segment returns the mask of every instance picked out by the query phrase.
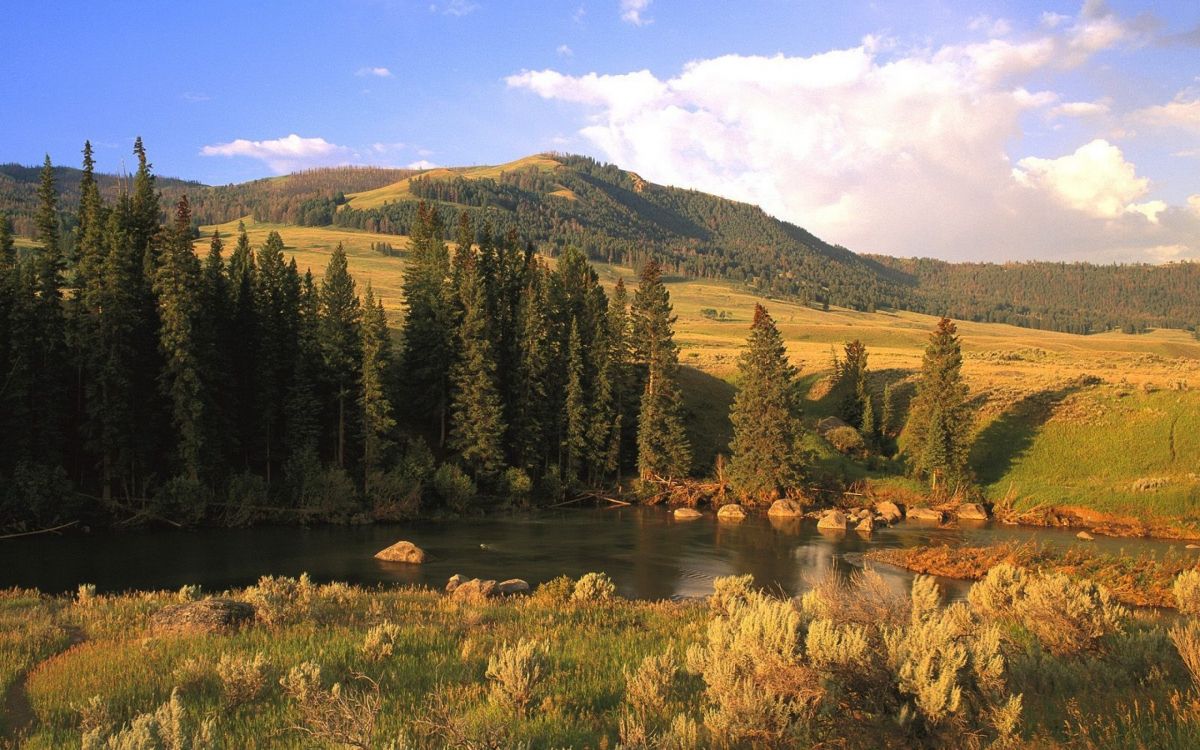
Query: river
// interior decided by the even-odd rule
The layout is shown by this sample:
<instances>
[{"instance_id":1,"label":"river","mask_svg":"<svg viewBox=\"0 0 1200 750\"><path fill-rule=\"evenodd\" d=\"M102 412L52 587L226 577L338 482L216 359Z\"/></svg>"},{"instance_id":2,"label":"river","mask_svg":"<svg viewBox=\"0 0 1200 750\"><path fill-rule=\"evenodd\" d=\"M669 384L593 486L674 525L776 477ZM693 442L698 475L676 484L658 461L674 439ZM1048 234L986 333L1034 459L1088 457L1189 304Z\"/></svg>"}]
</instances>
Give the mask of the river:
<instances>
[{"instance_id":1,"label":"river","mask_svg":"<svg viewBox=\"0 0 1200 750\"><path fill-rule=\"evenodd\" d=\"M649 600L710 594L714 577L750 573L760 586L792 594L804 591L810 581L831 569L845 574L861 568L863 553L872 548L929 544L972 545L1013 540L1034 540L1056 546L1083 544L1111 552L1164 555L1172 546L1182 553L1185 543L1160 540L1097 538L1095 542L1078 542L1070 531L994 525L936 526L907 521L871 534L817 532L814 520L781 521L756 514L739 523L717 522L711 512L695 521L676 521L664 508L626 507L603 509L577 509L493 515L481 518L358 526L264 527L178 531L151 530L27 537L0 541L0 588L18 585L55 593L74 590L81 583L93 583L100 592L176 588L193 583L210 592L247 585L266 574L296 576L307 571L316 581L342 581L359 584L419 584L440 588L452 574L499 579L521 577L534 585L563 574L575 577L590 571L606 571L624 596ZM431 559L422 566L375 561L372 554L400 539L408 539L425 549ZM879 570L895 587L908 586L909 573L880 565ZM944 579L943 590L952 598L963 595L969 583Z\"/></svg>"}]
</instances>

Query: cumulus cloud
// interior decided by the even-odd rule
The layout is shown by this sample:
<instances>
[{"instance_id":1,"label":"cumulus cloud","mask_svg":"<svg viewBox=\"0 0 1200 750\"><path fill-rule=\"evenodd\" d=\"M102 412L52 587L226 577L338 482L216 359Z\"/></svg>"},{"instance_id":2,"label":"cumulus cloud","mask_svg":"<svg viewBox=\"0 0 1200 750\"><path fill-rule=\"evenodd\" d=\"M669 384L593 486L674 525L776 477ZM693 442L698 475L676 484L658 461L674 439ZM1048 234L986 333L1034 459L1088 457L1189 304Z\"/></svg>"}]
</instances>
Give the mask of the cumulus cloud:
<instances>
[{"instance_id":1,"label":"cumulus cloud","mask_svg":"<svg viewBox=\"0 0 1200 750\"><path fill-rule=\"evenodd\" d=\"M291 134L282 138L257 141L238 139L231 142L204 146L200 153L205 156L245 157L263 161L273 171L280 174L311 167L344 164L353 160L354 154L352 149L329 142L320 137L308 138Z\"/></svg>"},{"instance_id":2,"label":"cumulus cloud","mask_svg":"<svg viewBox=\"0 0 1200 750\"><path fill-rule=\"evenodd\" d=\"M436 168L440 166L426 159L421 159L408 164L404 168L418 170L427 170Z\"/></svg>"},{"instance_id":3,"label":"cumulus cloud","mask_svg":"<svg viewBox=\"0 0 1200 750\"><path fill-rule=\"evenodd\" d=\"M1107 100L1099 100L1097 101L1078 101L1064 102L1053 107L1049 113L1052 117L1095 117L1109 114L1112 104Z\"/></svg>"},{"instance_id":4,"label":"cumulus cloud","mask_svg":"<svg viewBox=\"0 0 1200 750\"><path fill-rule=\"evenodd\" d=\"M638 26L642 26L653 22L652 20L643 14L648 10L652 0L620 0L620 17L622 21Z\"/></svg>"},{"instance_id":5,"label":"cumulus cloud","mask_svg":"<svg viewBox=\"0 0 1200 750\"><path fill-rule=\"evenodd\" d=\"M389 78L393 76L392 72L386 67L364 67L356 71L356 75L360 77L375 76L373 77Z\"/></svg>"},{"instance_id":6,"label":"cumulus cloud","mask_svg":"<svg viewBox=\"0 0 1200 750\"><path fill-rule=\"evenodd\" d=\"M1200 98L1187 99L1183 93L1167 104L1148 107L1133 113L1134 120L1155 127L1172 128L1200 135Z\"/></svg>"},{"instance_id":7,"label":"cumulus cloud","mask_svg":"<svg viewBox=\"0 0 1200 750\"><path fill-rule=\"evenodd\" d=\"M1060 103L1060 96L1033 83L1046 80L1046 72L1080 66L1096 53L1122 43L1133 32L1101 4L1089 3L1077 17L1043 21L1045 28L1037 34L905 51L870 36L858 46L801 57L728 55L689 63L674 77L659 77L646 70L617 74L566 75L554 70L522 71L506 78L508 86L580 106L588 120L579 133L608 159L659 182L690 187L757 204L824 237L860 251L966 259L1012 259L1042 257L1127 260L1150 257L1149 248L1183 243L1199 251L1195 221L1146 199L1150 185L1111 143L1093 142L1062 158L1010 160L1006 151L1022 132L1021 118ZM1115 185L1066 185L1070 167L1089 179L1117 178ZM1066 102L1058 114L1081 116L1089 103ZM1171 233L1194 231L1190 239L1177 242Z\"/></svg>"}]
</instances>

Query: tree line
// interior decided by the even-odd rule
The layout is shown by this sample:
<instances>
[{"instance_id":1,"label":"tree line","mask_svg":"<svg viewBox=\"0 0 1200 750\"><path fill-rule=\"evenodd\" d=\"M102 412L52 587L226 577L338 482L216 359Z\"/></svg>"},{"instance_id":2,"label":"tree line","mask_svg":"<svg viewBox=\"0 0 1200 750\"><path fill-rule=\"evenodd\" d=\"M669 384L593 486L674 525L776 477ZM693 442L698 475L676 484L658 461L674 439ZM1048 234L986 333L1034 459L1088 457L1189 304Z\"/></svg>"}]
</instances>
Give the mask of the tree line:
<instances>
[{"instance_id":1,"label":"tree line","mask_svg":"<svg viewBox=\"0 0 1200 750\"><path fill-rule=\"evenodd\" d=\"M658 264L647 261L632 295L620 281L609 296L582 252L567 247L552 267L512 230L502 235L462 214L453 230L459 250L450 254L440 213L420 203L411 228L402 331L395 341L371 284L359 290L339 246L320 278L285 258L283 240L274 231L255 249L243 229L230 250L215 232L202 256L194 250L192 209L185 195L166 213L140 138L134 149L139 164L127 191L105 200L97 183L90 144L85 145L73 256L64 255L54 170L48 157L41 174L34 250L17 254L8 220L0 221L0 471L4 522L45 522L83 515L116 522L146 521L246 523L268 513L291 512L306 518L394 517L414 514L423 502L439 502L460 510L505 498L558 497L566 488L617 483L628 472L653 480L684 476L692 466L684 427L670 302Z\"/></svg>"}]
</instances>

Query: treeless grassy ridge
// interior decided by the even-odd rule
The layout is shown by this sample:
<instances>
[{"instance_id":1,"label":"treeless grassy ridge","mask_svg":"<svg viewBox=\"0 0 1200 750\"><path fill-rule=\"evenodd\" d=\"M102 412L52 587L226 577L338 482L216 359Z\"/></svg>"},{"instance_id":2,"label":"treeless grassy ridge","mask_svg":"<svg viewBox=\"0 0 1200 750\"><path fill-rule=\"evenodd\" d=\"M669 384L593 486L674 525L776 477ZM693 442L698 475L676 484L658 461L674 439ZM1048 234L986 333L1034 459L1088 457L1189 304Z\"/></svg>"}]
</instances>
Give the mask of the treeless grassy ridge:
<instances>
[{"instance_id":1,"label":"treeless grassy ridge","mask_svg":"<svg viewBox=\"0 0 1200 750\"><path fill-rule=\"evenodd\" d=\"M964 375L974 395L978 415L971 464L987 497L1020 512L1072 507L1083 520L1090 514L1126 517L1141 523L1172 522L1200 528L1200 343L1185 331L1157 330L1137 336L1114 332L1084 336L965 321L959 324L965 356ZM769 308L810 390L805 409L809 422L835 412L838 405L823 396L822 380L828 373L831 349L857 337L868 346L875 392L894 381L905 403L935 318L914 313L885 311L869 313L835 308L827 312L785 301L763 298L730 283L668 277L668 286L678 319L676 326L699 471L710 472L714 456L727 450L729 431L727 416L739 355L757 302ZM246 221L253 244L260 245L269 230L278 230L301 268L320 276L335 245L343 243L360 289L369 279L382 298L392 324L398 326L401 317L404 259L372 253L371 242L387 242L402 250L406 238L341 229L264 225ZM852 479L866 477L885 486L898 481L837 456L825 445L821 457ZM604 285L637 283L633 269L596 264ZM230 246L235 239L235 222L218 227ZM705 309L725 313L724 319L705 317ZM196 247L207 248L207 236Z\"/></svg>"}]
</instances>

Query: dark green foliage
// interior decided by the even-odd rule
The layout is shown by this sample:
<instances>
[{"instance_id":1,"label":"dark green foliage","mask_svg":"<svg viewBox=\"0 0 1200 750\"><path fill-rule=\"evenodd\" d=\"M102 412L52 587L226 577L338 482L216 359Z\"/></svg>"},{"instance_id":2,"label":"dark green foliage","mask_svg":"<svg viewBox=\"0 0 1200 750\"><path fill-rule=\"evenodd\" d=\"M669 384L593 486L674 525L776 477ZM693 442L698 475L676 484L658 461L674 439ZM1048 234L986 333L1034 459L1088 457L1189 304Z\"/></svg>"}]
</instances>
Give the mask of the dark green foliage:
<instances>
[{"instance_id":1,"label":"dark green foliage","mask_svg":"<svg viewBox=\"0 0 1200 750\"><path fill-rule=\"evenodd\" d=\"M360 410L362 415L364 492L370 495L372 482L384 469L391 456L392 441L391 437L396 425L390 391L391 340L381 300L377 300L369 282L364 299L361 329Z\"/></svg>"},{"instance_id":2,"label":"dark green foliage","mask_svg":"<svg viewBox=\"0 0 1200 750\"><path fill-rule=\"evenodd\" d=\"M967 464L971 418L967 402L968 389L961 375L962 355L956 325L950 320L943 317L932 334L924 356L920 378L906 428L906 451L913 474L929 482L933 490L940 492L953 492L969 480Z\"/></svg>"},{"instance_id":3,"label":"dark green foliage","mask_svg":"<svg viewBox=\"0 0 1200 750\"><path fill-rule=\"evenodd\" d=\"M678 380L678 349L673 337L673 317L668 293L662 281L661 267L653 260L644 265L632 307L632 338L636 361L645 374L640 406L637 437L639 474L643 480L662 479L685 476L691 467L691 448L684 430L681 395Z\"/></svg>"},{"instance_id":4,"label":"dark green foliage","mask_svg":"<svg viewBox=\"0 0 1200 750\"><path fill-rule=\"evenodd\" d=\"M756 305L751 331L739 363L739 385L730 416L734 430L729 467L729 477L736 491L742 496L758 500L766 500L795 485L801 474L799 443L802 432L796 390L796 370L788 362L783 340L772 318L761 305Z\"/></svg>"},{"instance_id":5,"label":"dark green foliage","mask_svg":"<svg viewBox=\"0 0 1200 750\"><path fill-rule=\"evenodd\" d=\"M361 366L360 313L355 284L348 271L346 256L343 247L339 244L331 256L320 291L319 300L319 338L325 373L337 402L336 417L336 462L339 467L346 468L347 423L354 418L347 414L347 408L357 406L353 394L358 383Z\"/></svg>"}]
</instances>

